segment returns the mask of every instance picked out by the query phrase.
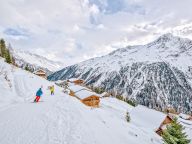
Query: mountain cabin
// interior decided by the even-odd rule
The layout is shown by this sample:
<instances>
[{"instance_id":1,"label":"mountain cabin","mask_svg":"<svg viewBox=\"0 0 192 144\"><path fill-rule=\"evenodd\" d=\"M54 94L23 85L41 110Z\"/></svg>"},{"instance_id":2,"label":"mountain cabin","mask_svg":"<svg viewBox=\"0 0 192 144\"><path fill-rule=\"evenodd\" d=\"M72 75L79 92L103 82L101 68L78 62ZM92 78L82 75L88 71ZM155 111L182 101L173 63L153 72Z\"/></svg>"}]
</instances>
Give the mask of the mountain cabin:
<instances>
[{"instance_id":1,"label":"mountain cabin","mask_svg":"<svg viewBox=\"0 0 192 144\"><path fill-rule=\"evenodd\" d=\"M36 71L35 70L34 74L37 75L46 79L47 77L46 72L44 70L40 69Z\"/></svg>"},{"instance_id":2,"label":"mountain cabin","mask_svg":"<svg viewBox=\"0 0 192 144\"><path fill-rule=\"evenodd\" d=\"M100 100L100 96L99 96L95 93L87 90L85 89L82 90L75 93L75 94L78 99L80 99L81 102L88 106L93 107L99 107Z\"/></svg>"},{"instance_id":3,"label":"mountain cabin","mask_svg":"<svg viewBox=\"0 0 192 144\"><path fill-rule=\"evenodd\" d=\"M88 88L77 85L73 85L75 86L71 86L70 89L70 93L69 95L76 97L78 99L84 104L91 107L99 107L100 100L100 96L88 89Z\"/></svg>"},{"instance_id":4,"label":"mountain cabin","mask_svg":"<svg viewBox=\"0 0 192 144\"><path fill-rule=\"evenodd\" d=\"M174 116L169 114L168 114L160 125L159 127L156 131L157 134L161 136L164 130L166 129L167 125L171 124L173 122Z\"/></svg>"},{"instance_id":5,"label":"mountain cabin","mask_svg":"<svg viewBox=\"0 0 192 144\"><path fill-rule=\"evenodd\" d=\"M82 85L84 82L84 80L80 79L72 78L68 80L68 81L77 85Z\"/></svg>"}]
</instances>

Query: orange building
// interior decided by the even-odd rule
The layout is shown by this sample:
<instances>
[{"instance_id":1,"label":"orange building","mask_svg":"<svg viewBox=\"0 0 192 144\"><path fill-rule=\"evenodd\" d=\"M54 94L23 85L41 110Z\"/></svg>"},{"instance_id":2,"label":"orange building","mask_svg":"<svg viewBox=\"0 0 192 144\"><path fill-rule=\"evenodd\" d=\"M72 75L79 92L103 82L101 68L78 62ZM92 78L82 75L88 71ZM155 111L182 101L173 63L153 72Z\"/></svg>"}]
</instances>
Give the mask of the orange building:
<instances>
[{"instance_id":1,"label":"orange building","mask_svg":"<svg viewBox=\"0 0 192 144\"><path fill-rule=\"evenodd\" d=\"M47 77L46 72L44 70L40 69L34 72L34 74L35 74L46 79Z\"/></svg>"},{"instance_id":2,"label":"orange building","mask_svg":"<svg viewBox=\"0 0 192 144\"><path fill-rule=\"evenodd\" d=\"M91 107L99 107L100 100L100 96L93 92L87 88L77 85L73 85L75 86L71 86L70 89L70 93L69 95L76 97L78 99L84 104Z\"/></svg>"},{"instance_id":3,"label":"orange building","mask_svg":"<svg viewBox=\"0 0 192 144\"><path fill-rule=\"evenodd\" d=\"M157 134L161 136L163 132L166 128L166 126L172 123L174 118L174 117L170 115L167 115L163 121L160 125L158 129L156 131Z\"/></svg>"},{"instance_id":4,"label":"orange building","mask_svg":"<svg viewBox=\"0 0 192 144\"><path fill-rule=\"evenodd\" d=\"M66 81L73 83L77 85L81 85L84 84L84 80L80 79L72 78Z\"/></svg>"}]
</instances>

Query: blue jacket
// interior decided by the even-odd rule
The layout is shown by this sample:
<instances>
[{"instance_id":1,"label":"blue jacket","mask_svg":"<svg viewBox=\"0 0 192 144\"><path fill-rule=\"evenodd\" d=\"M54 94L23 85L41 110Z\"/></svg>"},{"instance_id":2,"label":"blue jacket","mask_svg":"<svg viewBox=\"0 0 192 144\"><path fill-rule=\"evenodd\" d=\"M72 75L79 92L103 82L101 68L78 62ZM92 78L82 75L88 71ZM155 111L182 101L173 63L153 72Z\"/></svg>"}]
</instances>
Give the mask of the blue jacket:
<instances>
[{"instance_id":1,"label":"blue jacket","mask_svg":"<svg viewBox=\"0 0 192 144\"><path fill-rule=\"evenodd\" d=\"M36 92L36 96L42 96L43 93L41 88L38 88L40 89Z\"/></svg>"}]
</instances>

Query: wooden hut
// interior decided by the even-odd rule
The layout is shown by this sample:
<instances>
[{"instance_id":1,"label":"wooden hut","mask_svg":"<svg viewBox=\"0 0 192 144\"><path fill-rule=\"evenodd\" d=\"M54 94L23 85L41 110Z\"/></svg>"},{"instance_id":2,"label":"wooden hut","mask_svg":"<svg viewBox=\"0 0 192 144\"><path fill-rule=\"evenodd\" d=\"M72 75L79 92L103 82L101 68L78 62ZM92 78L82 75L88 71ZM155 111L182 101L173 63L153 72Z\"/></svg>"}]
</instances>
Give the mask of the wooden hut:
<instances>
[{"instance_id":1,"label":"wooden hut","mask_svg":"<svg viewBox=\"0 0 192 144\"><path fill-rule=\"evenodd\" d=\"M95 95L92 95L86 98L81 100L81 102L88 106L93 107L99 107L100 99L101 98Z\"/></svg>"},{"instance_id":2,"label":"wooden hut","mask_svg":"<svg viewBox=\"0 0 192 144\"><path fill-rule=\"evenodd\" d=\"M46 72L44 70L40 69L34 72L34 74L35 74L46 79L47 77Z\"/></svg>"},{"instance_id":3,"label":"wooden hut","mask_svg":"<svg viewBox=\"0 0 192 144\"><path fill-rule=\"evenodd\" d=\"M93 92L89 89L88 88L77 85L74 85L70 87L70 95L73 96L74 96L78 99L83 103L88 106L95 107L99 107L100 100L100 96Z\"/></svg>"},{"instance_id":4,"label":"wooden hut","mask_svg":"<svg viewBox=\"0 0 192 144\"><path fill-rule=\"evenodd\" d=\"M80 79L77 80L76 81L75 79L74 84L78 85L82 85L84 82L84 80Z\"/></svg>"},{"instance_id":5,"label":"wooden hut","mask_svg":"<svg viewBox=\"0 0 192 144\"><path fill-rule=\"evenodd\" d=\"M71 96L75 96L75 92L71 90L70 89L69 95Z\"/></svg>"},{"instance_id":6,"label":"wooden hut","mask_svg":"<svg viewBox=\"0 0 192 144\"><path fill-rule=\"evenodd\" d=\"M75 85L74 84L70 85L70 90L74 91L76 93L79 91L84 90L91 91L91 90L85 87L79 85Z\"/></svg>"},{"instance_id":7,"label":"wooden hut","mask_svg":"<svg viewBox=\"0 0 192 144\"><path fill-rule=\"evenodd\" d=\"M170 107L167 108L166 109L165 107L164 112L174 114L179 114L174 108Z\"/></svg>"},{"instance_id":8,"label":"wooden hut","mask_svg":"<svg viewBox=\"0 0 192 144\"><path fill-rule=\"evenodd\" d=\"M80 79L72 78L68 80L70 82L75 84L76 85L80 85L84 84L84 80Z\"/></svg>"},{"instance_id":9,"label":"wooden hut","mask_svg":"<svg viewBox=\"0 0 192 144\"><path fill-rule=\"evenodd\" d=\"M160 125L158 129L156 131L157 134L161 136L163 132L163 130L165 130L167 125L171 124L173 122L174 116L168 114Z\"/></svg>"},{"instance_id":10,"label":"wooden hut","mask_svg":"<svg viewBox=\"0 0 192 144\"><path fill-rule=\"evenodd\" d=\"M93 107L99 107L100 99L100 95L99 97L96 93L86 90L87 89L83 89L83 90L76 92L75 95L78 99L80 99L81 102L88 106Z\"/></svg>"},{"instance_id":11,"label":"wooden hut","mask_svg":"<svg viewBox=\"0 0 192 144\"><path fill-rule=\"evenodd\" d=\"M91 107L99 107L100 100L100 96L98 95L94 92L93 92L89 89L85 87L77 85L72 85L74 86L70 86L70 91L69 95L72 96L76 97L78 99L84 104Z\"/></svg>"}]
</instances>

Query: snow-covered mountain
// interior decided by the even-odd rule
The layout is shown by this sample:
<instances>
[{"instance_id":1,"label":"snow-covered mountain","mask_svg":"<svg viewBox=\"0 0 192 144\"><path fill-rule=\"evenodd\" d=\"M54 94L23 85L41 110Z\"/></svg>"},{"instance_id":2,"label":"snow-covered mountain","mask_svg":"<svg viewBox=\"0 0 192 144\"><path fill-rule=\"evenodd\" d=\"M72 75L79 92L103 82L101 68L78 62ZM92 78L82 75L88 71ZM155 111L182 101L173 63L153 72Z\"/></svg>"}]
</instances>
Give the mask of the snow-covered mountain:
<instances>
[{"instance_id":1,"label":"snow-covered mountain","mask_svg":"<svg viewBox=\"0 0 192 144\"><path fill-rule=\"evenodd\" d=\"M17 49L10 48L10 50L15 59L16 63L19 67L25 68L27 64L31 69L35 70L40 68L46 70L48 73L57 71L57 70L61 69L64 65L60 62L58 62L52 61L42 56L35 54L31 53L27 51L15 50Z\"/></svg>"},{"instance_id":2,"label":"snow-covered mountain","mask_svg":"<svg viewBox=\"0 0 192 144\"><path fill-rule=\"evenodd\" d=\"M63 93L61 88L55 85L55 95L51 96L49 90L48 92L47 87L54 84L42 78L21 69L9 65L0 58L0 137L0 143L3 144L60 144L116 144L125 144L129 143L134 144L163 144L162 138L154 132L166 116L165 114L142 106L133 107L122 101L112 98L102 98L100 104L100 108L91 108L84 105L76 98ZM39 103L32 103L35 97L35 91L42 85L43 87L43 95L41 98ZM183 120L182 124L186 127L185 131L187 132L189 139L192 139L192 123ZM131 120L128 124L125 118L127 110L130 114Z\"/></svg>"},{"instance_id":3,"label":"snow-covered mountain","mask_svg":"<svg viewBox=\"0 0 192 144\"><path fill-rule=\"evenodd\" d=\"M182 24L175 27L167 31L169 31L169 32L174 34L177 35L188 38L190 38L191 40L192 36L192 23L184 23L186 24Z\"/></svg>"},{"instance_id":4,"label":"snow-covered mountain","mask_svg":"<svg viewBox=\"0 0 192 144\"><path fill-rule=\"evenodd\" d=\"M129 46L128 47L119 49L105 56L95 58L82 62L78 64L67 67L59 71L54 73L47 78L52 81L72 78L72 77L84 79L87 85L91 85L98 86L110 92L115 92L119 95L134 99L140 104L153 108L160 110L164 110L167 106L171 106L178 111L189 112L192 110L192 89L191 85L192 79L192 41L188 39L184 39L170 34L165 34L154 41L150 43L145 45Z\"/></svg>"}]
</instances>

